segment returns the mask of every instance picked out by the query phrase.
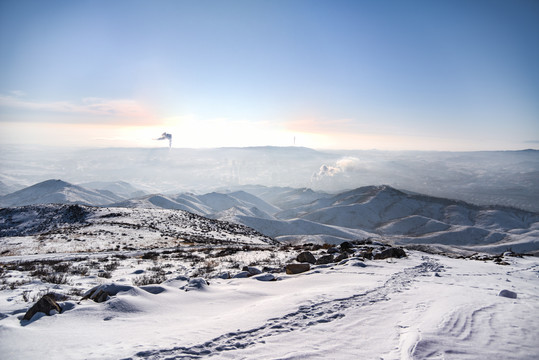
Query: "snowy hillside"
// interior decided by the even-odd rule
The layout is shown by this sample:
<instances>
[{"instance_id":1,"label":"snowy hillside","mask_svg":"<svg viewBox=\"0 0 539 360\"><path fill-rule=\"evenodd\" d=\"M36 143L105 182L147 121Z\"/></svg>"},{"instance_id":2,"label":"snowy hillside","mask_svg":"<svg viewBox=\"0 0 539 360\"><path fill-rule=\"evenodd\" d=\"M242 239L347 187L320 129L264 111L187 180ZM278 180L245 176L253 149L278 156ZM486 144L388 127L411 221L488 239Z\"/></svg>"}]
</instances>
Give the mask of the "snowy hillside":
<instances>
[{"instance_id":1,"label":"snowy hillside","mask_svg":"<svg viewBox=\"0 0 539 360\"><path fill-rule=\"evenodd\" d=\"M0 253L7 255L15 255L42 252L52 253L59 252L91 252L162 248L175 247L186 243L209 244L256 244L260 245L275 244L273 240L251 229L240 225L209 219L183 211L162 209L118 208L99 208L74 205L34 205L25 207L0 209Z\"/></svg>"},{"instance_id":2,"label":"snowy hillside","mask_svg":"<svg viewBox=\"0 0 539 360\"><path fill-rule=\"evenodd\" d=\"M11 206L20 206L36 204L58 203L67 204L102 205L109 204L119 200L122 198L109 191L99 191L91 190L59 180L48 180L4 196L0 197L0 206L8 207Z\"/></svg>"},{"instance_id":3,"label":"snowy hillside","mask_svg":"<svg viewBox=\"0 0 539 360\"><path fill-rule=\"evenodd\" d=\"M138 198L131 199L108 205L114 207L139 208L156 208L181 210L190 212L199 215L211 214L212 210L199 202L198 200L194 199L189 195L175 197L153 194L154 195L149 195Z\"/></svg>"},{"instance_id":4,"label":"snowy hillside","mask_svg":"<svg viewBox=\"0 0 539 360\"><path fill-rule=\"evenodd\" d=\"M145 191L139 189L124 181L104 182L106 181L93 181L95 182L90 182L79 184L78 185L84 188L90 189L98 191L108 191L120 197L127 199L143 196L145 195Z\"/></svg>"},{"instance_id":5,"label":"snowy hillside","mask_svg":"<svg viewBox=\"0 0 539 360\"><path fill-rule=\"evenodd\" d=\"M419 195L411 195L387 186L371 186L357 189L326 198L319 199L309 204L286 210L275 215L279 218L288 221L306 220L315 223L328 225L344 229L360 229L400 244L410 243L455 245L460 247L490 252L503 252L509 248L522 252L539 250L539 214L505 207L483 206L474 206L464 202ZM271 235L277 237L291 235L286 229L287 225L282 225L283 231L276 231ZM238 218L238 222L243 223L246 219ZM251 221L249 226L258 227Z\"/></svg>"}]
</instances>

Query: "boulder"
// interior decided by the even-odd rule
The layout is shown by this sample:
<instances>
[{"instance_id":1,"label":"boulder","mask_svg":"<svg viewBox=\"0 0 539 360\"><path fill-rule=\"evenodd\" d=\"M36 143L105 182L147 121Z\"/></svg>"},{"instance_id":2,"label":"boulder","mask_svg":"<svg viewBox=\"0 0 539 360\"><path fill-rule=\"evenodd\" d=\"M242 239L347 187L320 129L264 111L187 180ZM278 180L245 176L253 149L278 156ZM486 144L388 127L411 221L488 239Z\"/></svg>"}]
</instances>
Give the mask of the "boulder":
<instances>
[{"instance_id":1,"label":"boulder","mask_svg":"<svg viewBox=\"0 0 539 360\"><path fill-rule=\"evenodd\" d=\"M353 246L354 245L347 241L346 241L342 243L341 242L340 247L341 251L346 252L352 251Z\"/></svg>"},{"instance_id":2,"label":"boulder","mask_svg":"<svg viewBox=\"0 0 539 360\"><path fill-rule=\"evenodd\" d=\"M331 247L327 249L327 253L330 254L338 253L339 251L339 249L335 247Z\"/></svg>"},{"instance_id":3,"label":"boulder","mask_svg":"<svg viewBox=\"0 0 539 360\"><path fill-rule=\"evenodd\" d=\"M23 320L30 320L36 313L40 312L45 314L50 316L52 311L56 311L57 313L61 313L62 311L61 307L56 303L56 299L54 295L50 293L45 295L34 304L24 315Z\"/></svg>"},{"instance_id":4,"label":"boulder","mask_svg":"<svg viewBox=\"0 0 539 360\"><path fill-rule=\"evenodd\" d=\"M502 289L498 295L498 296L515 299L517 298L517 293L514 292L509 290L504 289L503 291Z\"/></svg>"},{"instance_id":5,"label":"boulder","mask_svg":"<svg viewBox=\"0 0 539 360\"><path fill-rule=\"evenodd\" d=\"M132 289L132 286L124 285L118 285L113 283L111 284L106 284L100 285L90 289L83 295L82 300L90 299L98 303L101 303L106 301L111 297L122 291L128 291Z\"/></svg>"},{"instance_id":6,"label":"boulder","mask_svg":"<svg viewBox=\"0 0 539 360\"><path fill-rule=\"evenodd\" d=\"M385 249L378 253L374 254L374 259L376 260L380 259L393 258L399 258L406 257L406 254L403 248L390 247L390 248Z\"/></svg>"},{"instance_id":7,"label":"boulder","mask_svg":"<svg viewBox=\"0 0 539 360\"><path fill-rule=\"evenodd\" d=\"M188 284L180 288L182 290L186 291L201 290L205 290L209 284L205 279L201 278L191 278L188 283Z\"/></svg>"},{"instance_id":8,"label":"boulder","mask_svg":"<svg viewBox=\"0 0 539 360\"><path fill-rule=\"evenodd\" d=\"M343 252L341 253L335 257L334 262L339 262L343 260L348 258L348 254L345 252Z\"/></svg>"},{"instance_id":9,"label":"boulder","mask_svg":"<svg viewBox=\"0 0 539 360\"><path fill-rule=\"evenodd\" d=\"M351 261L347 263L351 266L361 267L363 268L368 266L362 261L357 259L353 260L355 261Z\"/></svg>"},{"instance_id":10,"label":"boulder","mask_svg":"<svg viewBox=\"0 0 539 360\"><path fill-rule=\"evenodd\" d=\"M259 281L276 281L276 279L274 275L269 273L261 273L263 274L256 275L251 278L253 278Z\"/></svg>"},{"instance_id":11,"label":"boulder","mask_svg":"<svg viewBox=\"0 0 539 360\"><path fill-rule=\"evenodd\" d=\"M244 266L242 269L242 271L247 271L250 275L251 276L261 274L262 272L261 270L255 267L249 266Z\"/></svg>"},{"instance_id":12,"label":"boulder","mask_svg":"<svg viewBox=\"0 0 539 360\"><path fill-rule=\"evenodd\" d=\"M222 279L230 279L230 277L231 277L229 272L223 272L216 276L219 278Z\"/></svg>"},{"instance_id":13,"label":"boulder","mask_svg":"<svg viewBox=\"0 0 539 360\"><path fill-rule=\"evenodd\" d=\"M247 271L243 271L239 273L234 275L233 278L246 278L252 275Z\"/></svg>"},{"instance_id":14,"label":"boulder","mask_svg":"<svg viewBox=\"0 0 539 360\"><path fill-rule=\"evenodd\" d=\"M310 270L310 264L306 263L302 263L298 264L290 264L286 265L285 270L287 274L297 274L305 272Z\"/></svg>"},{"instance_id":15,"label":"boulder","mask_svg":"<svg viewBox=\"0 0 539 360\"><path fill-rule=\"evenodd\" d=\"M327 264L334 262L334 256L330 254L322 256L316 261L317 266L318 265Z\"/></svg>"},{"instance_id":16,"label":"boulder","mask_svg":"<svg viewBox=\"0 0 539 360\"><path fill-rule=\"evenodd\" d=\"M296 260L301 263L307 263L314 264L316 263L316 259L312 253L308 251L306 251L301 253L297 256Z\"/></svg>"},{"instance_id":17,"label":"boulder","mask_svg":"<svg viewBox=\"0 0 539 360\"><path fill-rule=\"evenodd\" d=\"M371 260L373 257L372 253L372 249L368 250L364 250L360 251L358 255L363 258Z\"/></svg>"}]
</instances>

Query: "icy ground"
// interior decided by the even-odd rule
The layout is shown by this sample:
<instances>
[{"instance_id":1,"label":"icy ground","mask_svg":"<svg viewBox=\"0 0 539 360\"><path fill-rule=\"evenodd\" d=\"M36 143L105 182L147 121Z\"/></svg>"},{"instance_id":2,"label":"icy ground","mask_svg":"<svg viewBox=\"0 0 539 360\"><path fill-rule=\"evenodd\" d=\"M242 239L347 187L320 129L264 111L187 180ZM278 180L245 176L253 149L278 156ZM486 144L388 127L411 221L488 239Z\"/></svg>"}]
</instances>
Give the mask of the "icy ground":
<instances>
[{"instance_id":1,"label":"icy ground","mask_svg":"<svg viewBox=\"0 0 539 360\"><path fill-rule=\"evenodd\" d=\"M86 276L72 274L68 283L53 285L31 278L22 266L25 259L36 261L36 256L0 257L5 285L0 293L0 354L6 359L56 358L61 359L182 359L211 357L225 359L478 359L537 359L539 355L539 262L537 258L504 256L505 266L489 261L458 259L408 250L408 257L399 259L370 260L353 257L336 264L314 266L306 273L291 275L280 272L266 273L247 278L220 279L211 269L205 274L209 285L180 276L186 273L186 257L176 260L173 253L166 255L129 257L91 254L79 259L63 254L48 254L49 265L56 266L71 259L70 268L94 264ZM102 304L72 296L60 303L64 312L51 316L36 316L30 321L19 320L32 303L23 300L50 291L64 293L74 289L88 290L97 284L125 284L127 289ZM280 263L296 256L299 250L290 247L271 250L265 249L239 250L227 256L242 264ZM136 276L151 273L150 265L166 270L166 281L158 285L134 286ZM96 269L116 262L110 278L101 277ZM516 300L497 295L504 289L516 292ZM195 268L204 261L201 257L192 263ZM15 281L21 282L12 288L8 285ZM277 281L264 281L272 277Z\"/></svg>"}]
</instances>

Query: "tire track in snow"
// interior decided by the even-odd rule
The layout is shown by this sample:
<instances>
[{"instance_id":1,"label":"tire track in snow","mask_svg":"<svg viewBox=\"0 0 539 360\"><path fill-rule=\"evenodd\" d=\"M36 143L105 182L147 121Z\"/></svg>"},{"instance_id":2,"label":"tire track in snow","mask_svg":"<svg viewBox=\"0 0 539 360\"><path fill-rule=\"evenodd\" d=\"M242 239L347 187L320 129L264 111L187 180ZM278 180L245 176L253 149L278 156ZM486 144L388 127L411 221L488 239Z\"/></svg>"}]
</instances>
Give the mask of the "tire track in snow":
<instances>
[{"instance_id":1,"label":"tire track in snow","mask_svg":"<svg viewBox=\"0 0 539 360\"><path fill-rule=\"evenodd\" d=\"M434 259L424 256L421 264L403 270L392 275L383 285L365 292L348 297L323 301L318 303L300 306L297 310L281 317L268 319L262 326L247 330L226 333L206 342L192 346L180 346L168 349L150 350L138 352L132 359L142 358L147 359L196 359L207 356L213 356L225 351L231 351L246 348L263 342L265 338L284 333L295 331L319 324L335 321L345 316L343 311L349 308L363 306L390 299L389 294L401 292L409 288L410 284L415 281L416 277L426 273L441 271L443 267Z\"/></svg>"}]
</instances>

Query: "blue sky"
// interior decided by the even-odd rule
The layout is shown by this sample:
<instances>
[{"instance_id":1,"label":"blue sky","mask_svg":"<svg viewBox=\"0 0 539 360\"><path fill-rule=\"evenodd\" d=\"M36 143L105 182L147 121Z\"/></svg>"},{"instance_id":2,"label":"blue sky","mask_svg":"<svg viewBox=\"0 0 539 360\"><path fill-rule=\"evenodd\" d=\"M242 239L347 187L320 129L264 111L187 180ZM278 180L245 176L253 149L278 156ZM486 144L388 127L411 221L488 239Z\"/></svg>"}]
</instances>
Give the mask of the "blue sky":
<instances>
[{"instance_id":1,"label":"blue sky","mask_svg":"<svg viewBox=\"0 0 539 360\"><path fill-rule=\"evenodd\" d=\"M173 134L176 147L292 145L294 136L298 145L320 148L453 150L480 150L538 148L539 139L539 2L532 0L500 1L192 1L8 1L0 1L0 111L1 143L97 146L163 146L153 140L165 130Z\"/></svg>"}]
</instances>

